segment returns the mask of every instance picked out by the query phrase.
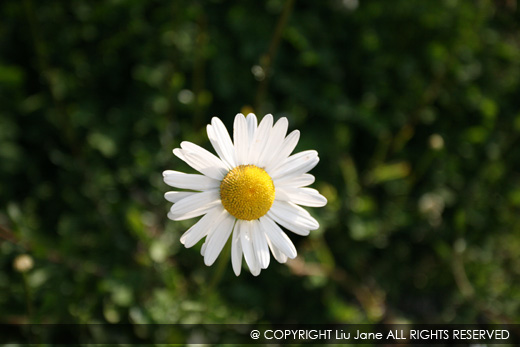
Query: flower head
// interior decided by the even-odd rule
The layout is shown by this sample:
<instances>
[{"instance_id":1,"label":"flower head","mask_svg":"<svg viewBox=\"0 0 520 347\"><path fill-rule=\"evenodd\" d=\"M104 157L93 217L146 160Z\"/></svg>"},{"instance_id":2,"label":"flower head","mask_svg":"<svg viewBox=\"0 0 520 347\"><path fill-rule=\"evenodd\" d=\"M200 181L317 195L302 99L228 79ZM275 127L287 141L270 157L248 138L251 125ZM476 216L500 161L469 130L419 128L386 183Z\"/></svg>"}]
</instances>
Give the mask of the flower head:
<instances>
[{"instance_id":1,"label":"flower head","mask_svg":"<svg viewBox=\"0 0 520 347\"><path fill-rule=\"evenodd\" d=\"M13 266L17 272L26 272L32 269L34 265L34 263L33 259L30 255L24 254L17 256L14 260Z\"/></svg>"},{"instance_id":2,"label":"flower head","mask_svg":"<svg viewBox=\"0 0 520 347\"><path fill-rule=\"evenodd\" d=\"M207 134L218 156L191 142L182 142L181 147L173 150L174 154L202 174L189 174L168 170L163 173L165 183L173 187L186 190L166 192L165 198L174 204L167 216L173 220L182 220L204 216L181 236L181 242L187 247L191 247L205 237L201 251L206 265L212 265L231 235L231 255L233 269L236 275L240 275L243 255L252 274L256 276L270 264L270 252L278 262L285 263L287 259L296 257L297 253L292 242L280 226L294 233L305 236L319 227L318 223L306 210L299 206L322 207L328 202L317 190L305 187L314 182L314 177L308 173L319 161L317 151L309 150L291 155L299 139L299 131L295 130L287 136L288 121L284 116L274 124L272 115L266 115L258 125L256 115L250 114L246 117L239 113L235 118L232 140L223 123L215 116L207 127Z\"/></svg>"}]
</instances>

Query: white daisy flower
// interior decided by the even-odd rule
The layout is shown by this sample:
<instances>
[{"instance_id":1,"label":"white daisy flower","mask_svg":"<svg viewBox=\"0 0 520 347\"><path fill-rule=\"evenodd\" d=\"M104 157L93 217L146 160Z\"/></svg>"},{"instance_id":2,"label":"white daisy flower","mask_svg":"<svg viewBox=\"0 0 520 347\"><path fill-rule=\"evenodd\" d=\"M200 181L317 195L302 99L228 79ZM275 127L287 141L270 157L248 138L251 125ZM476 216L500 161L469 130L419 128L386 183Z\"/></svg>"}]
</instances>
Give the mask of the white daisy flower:
<instances>
[{"instance_id":1,"label":"white daisy flower","mask_svg":"<svg viewBox=\"0 0 520 347\"><path fill-rule=\"evenodd\" d=\"M290 156L299 139L300 132L296 129L287 136L288 120L284 117L273 125L273 115L266 115L258 126L256 116L251 113L246 117L239 113L234 120L233 143L221 119L214 117L207 127L207 134L218 156L191 142L182 142L181 147L173 150L174 154L203 175L168 170L163 173L165 183L173 187L190 191L171 191L164 194L167 200L174 203L168 215L171 220L184 220L204 215L201 219L182 235L180 240L188 249L205 237L201 252L208 267L214 263L230 236L232 237L231 250L232 267L236 275L240 275L243 255L252 274L256 276L269 265L270 259L269 249L278 262L285 263L288 258L296 258L297 252L292 242L280 226L299 235L305 236L319 227L318 223L306 210L299 206L322 207L328 202L317 190L305 187L314 182L314 176L307 174L319 161L317 152L311 149Z\"/></svg>"}]
</instances>

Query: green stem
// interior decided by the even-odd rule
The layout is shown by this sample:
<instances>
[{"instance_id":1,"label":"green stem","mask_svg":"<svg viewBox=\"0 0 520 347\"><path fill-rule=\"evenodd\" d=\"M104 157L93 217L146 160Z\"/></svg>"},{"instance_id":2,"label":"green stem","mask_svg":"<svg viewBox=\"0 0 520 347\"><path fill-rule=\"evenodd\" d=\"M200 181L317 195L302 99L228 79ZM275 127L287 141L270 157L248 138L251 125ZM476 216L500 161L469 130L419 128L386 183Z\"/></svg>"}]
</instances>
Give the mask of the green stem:
<instances>
[{"instance_id":1,"label":"green stem","mask_svg":"<svg viewBox=\"0 0 520 347\"><path fill-rule=\"evenodd\" d=\"M272 37L270 45L267 52L260 59L260 64L264 73L264 79L259 83L255 101L255 112L259 113L262 104L266 94L272 63L276 55L278 47L280 43L283 32L294 5L294 0L287 0L284 6L283 11L279 18L278 22Z\"/></svg>"},{"instance_id":2,"label":"green stem","mask_svg":"<svg viewBox=\"0 0 520 347\"><path fill-rule=\"evenodd\" d=\"M231 236L227 242L222 251L218 259L218 263L216 264L216 268L210 281L208 286L202 290L203 296L203 304L208 312L212 306L213 299L217 294L214 293L214 288L215 290L222 279L226 268L229 263L231 252Z\"/></svg>"},{"instance_id":3,"label":"green stem","mask_svg":"<svg viewBox=\"0 0 520 347\"><path fill-rule=\"evenodd\" d=\"M230 258L231 254L231 244L232 236L230 236L219 257L216 269L209 285L207 288L207 292L209 293L213 291L217 287L221 280L229 263Z\"/></svg>"},{"instance_id":4,"label":"green stem","mask_svg":"<svg viewBox=\"0 0 520 347\"><path fill-rule=\"evenodd\" d=\"M26 307L28 320L27 331L28 341L31 346L37 345L35 343L35 333L33 329L34 320L33 316L32 299L29 283L28 282L27 273L23 271L22 275L22 279L24 288L25 296Z\"/></svg>"},{"instance_id":5,"label":"green stem","mask_svg":"<svg viewBox=\"0 0 520 347\"><path fill-rule=\"evenodd\" d=\"M194 121L194 125L198 128L202 123L203 116L206 105L201 102L201 95L204 90L205 80L205 64L206 66L205 48L207 44L208 38L207 30L206 29L207 23L203 7L199 8L201 12L197 19L197 33L195 43L193 70L193 92L195 96Z\"/></svg>"},{"instance_id":6,"label":"green stem","mask_svg":"<svg viewBox=\"0 0 520 347\"><path fill-rule=\"evenodd\" d=\"M28 284L27 274L24 272L22 275L23 283L24 287L25 295L26 306L28 319L30 324L34 323L33 321L32 308L32 304L30 288Z\"/></svg>"}]
</instances>

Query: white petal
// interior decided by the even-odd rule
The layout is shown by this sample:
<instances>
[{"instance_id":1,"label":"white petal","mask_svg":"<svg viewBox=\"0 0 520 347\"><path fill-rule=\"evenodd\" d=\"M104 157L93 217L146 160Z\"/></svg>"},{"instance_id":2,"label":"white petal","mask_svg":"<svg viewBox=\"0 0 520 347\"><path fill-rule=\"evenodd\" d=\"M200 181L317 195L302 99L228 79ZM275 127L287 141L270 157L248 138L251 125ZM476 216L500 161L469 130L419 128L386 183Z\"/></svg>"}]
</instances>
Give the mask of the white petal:
<instances>
[{"instance_id":1,"label":"white petal","mask_svg":"<svg viewBox=\"0 0 520 347\"><path fill-rule=\"evenodd\" d=\"M240 229L239 224L243 222L241 220L237 220L233 233L232 239L231 252L231 258L233 270L236 276L240 276L242 265L242 247L240 237Z\"/></svg>"},{"instance_id":2,"label":"white petal","mask_svg":"<svg viewBox=\"0 0 520 347\"><path fill-rule=\"evenodd\" d=\"M261 270L260 266L256 266L255 268L250 269L251 272L253 276L258 276L260 274Z\"/></svg>"},{"instance_id":3,"label":"white petal","mask_svg":"<svg viewBox=\"0 0 520 347\"><path fill-rule=\"evenodd\" d=\"M187 248L191 247L197 243L211 231L214 226L218 224L223 217L224 219L225 212L223 208L217 206L208 211L200 220L191 227L181 236L180 241Z\"/></svg>"},{"instance_id":4,"label":"white petal","mask_svg":"<svg viewBox=\"0 0 520 347\"><path fill-rule=\"evenodd\" d=\"M276 123L273 127L270 133L269 138L260 157L257 164L261 167L265 167L269 165L273 158L273 153L278 152L282 144L286 135L288 127L288 121L286 117L281 117Z\"/></svg>"},{"instance_id":5,"label":"white petal","mask_svg":"<svg viewBox=\"0 0 520 347\"><path fill-rule=\"evenodd\" d=\"M174 148L172 152L173 152L173 154L185 162L187 162L187 161L182 151L181 152L179 148Z\"/></svg>"},{"instance_id":6,"label":"white petal","mask_svg":"<svg viewBox=\"0 0 520 347\"><path fill-rule=\"evenodd\" d=\"M261 227L266 234L275 246L288 257L292 259L296 257L297 253L296 249L294 245L290 239L272 219L265 216L259 219Z\"/></svg>"},{"instance_id":7,"label":"white petal","mask_svg":"<svg viewBox=\"0 0 520 347\"><path fill-rule=\"evenodd\" d=\"M284 163L297 145L301 133L297 130L295 130L286 137L281 146L273 155L269 164L264 169L270 174L280 163Z\"/></svg>"},{"instance_id":8,"label":"white petal","mask_svg":"<svg viewBox=\"0 0 520 347\"><path fill-rule=\"evenodd\" d=\"M204 242L202 246L201 247L201 254L203 257L206 249L207 243L208 242Z\"/></svg>"},{"instance_id":9,"label":"white petal","mask_svg":"<svg viewBox=\"0 0 520 347\"><path fill-rule=\"evenodd\" d=\"M256 220L251 222L253 226L252 231L253 248L260 266L262 269L266 269L269 265L270 257L268 246L265 235L263 230L260 229L260 223Z\"/></svg>"},{"instance_id":10,"label":"white petal","mask_svg":"<svg viewBox=\"0 0 520 347\"><path fill-rule=\"evenodd\" d=\"M249 162L255 165L259 165L259 160L264 148L268 141L273 122L273 118L272 115L268 114L262 120L259 125L252 143L249 155Z\"/></svg>"},{"instance_id":11,"label":"white petal","mask_svg":"<svg viewBox=\"0 0 520 347\"><path fill-rule=\"evenodd\" d=\"M193 168L208 177L218 180L222 180L222 179L228 171L227 167L225 167L223 163L219 159L215 157L222 165L222 168L216 165L216 163L196 153L177 148L173 150L174 154Z\"/></svg>"},{"instance_id":12,"label":"white petal","mask_svg":"<svg viewBox=\"0 0 520 347\"><path fill-rule=\"evenodd\" d=\"M218 188L220 185L220 181L211 178L203 175L193 174L188 174L176 171L171 170L167 170L163 172L163 178L165 183L173 187L184 189L189 189L194 190L201 191L214 188Z\"/></svg>"},{"instance_id":13,"label":"white petal","mask_svg":"<svg viewBox=\"0 0 520 347\"><path fill-rule=\"evenodd\" d=\"M213 147L220 158L227 167L230 170L233 166L228 162L223 153L224 153L218 141L213 128L212 125L208 124L207 127L207 134L210 141Z\"/></svg>"},{"instance_id":14,"label":"white petal","mask_svg":"<svg viewBox=\"0 0 520 347\"><path fill-rule=\"evenodd\" d=\"M266 234L266 239L270 249L272 253L274 258L280 263L286 263L287 259L288 259L286 255L280 251L277 247L273 245L271 241L267 236Z\"/></svg>"},{"instance_id":15,"label":"white petal","mask_svg":"<svg viewBox=\"0 0 520 347\"><path fill-rule=\"evenodd\" d=\"M308 229L303 228L294 224L290 223L285 220L280 218L276 215L274 214L270 211L265 215L273 219L274 221L288 230L293 232L296 234L303 236L307 236L310 234L310 230Z\"/></svg>"},{"instance_id":16,"label":"white petal","mask_svg":"<svg viewBox=\"0 0 520 347\"><path fill-rule=\"evenodd\" d=\"M237 165L242 165L247 164L248 155L249 151L249 143L250 143L248 130L247 128L248 126L245 117L241 114L237 114L235 118L234 125L234 148L236 155Z\"/></svg>"},{"instance_id":17,"label":"white petal","mask_svg":"<svg viewBox=\"0 0 520 347\"><path fill-rule=\"evenodd\" d=\"M182 160L192 167L205 175L215 179L220 180L227 174L228 170L227 166L217 157L205 149L193 143L184 141L181 144L182 149L174 149L173 153Z\"/></svg>"},{"instance_id":18,"label":"white petal","mask_svg":"<svg viewBox=\"0 0 520 347\"><path fill-rule=\"evenodd\" d=\"M275 191L275 200L284 201L290 201L289 195L287 193L284 189L280 188L276 188Z\"/></svg>"},{"instance_id":19,"label":"white petal","mask_svg":"<svg viewBox=\"0 0 520 347\"><path fill-rule=\"evenodd\" d=\"M292 187L303 187L311 184L314 183L315 179L313 175L306 173L296 177L292 176L286 177L281 177L273 181L276 188L276 189L287 186Z\"/></svg>"},{"instance_id":20,"label":"white petal","mask_svg":"<svg viewBox=\"0 0 520 347\"><path fill-rule=\"evenodd\" d=\"M211 125L208 125L207 130L208 136L213 146L220 157L230 168L234 168L236 165L235 155L233 145L231 139L227 130L221 120L213 116Z\"/></svg>"},{"instance_id":21,"label":"white petal","mask_svg":"<svg viewBox=\"0 0 520 347\"><path fill-rule=\"evenodd\" d=\"M286 162L282 164L278 167L271 171L270 176L274 179L282 177L298 176L310 170L317 165L319 161L318 154L315 150L308 150L295 154L288 158Z\"/></svg>"},{"instance_id":22,"label":"white petal","mask_svg":"<svg viewBox=\"0 0 520 347\"><path fill-rule=\"evenodd\" d=\"M249 113L246 118L248 131L250 143L253 141L255 133L257 129L257 119L254 113Z\"/></svg>"},{"instance_id":23,"label":"white petal","mask_svg":"<svg viewBox=\"0 0 520 347\"><path fill-rule=\"evenodd\" d=\"M280 200L289 201L295 204L312 207L324 207L327 203L327 199L316 190L317 189L309 188L284 187L275 189L276 199Z\"/></svg>"},{"instance_id":24,"label":"white petal","mask_svg":"<svg viewBox=\"0 0 520 347\"><path fill-rule=\"evenodd\" d=\"M256 276L260 273L260 267L255 254L253 247L251 232L252 224L249 222L244 221L239 224L240 230L240 236L243 253L247 264L249 268L251 273Z\"/></svg>"},{"instance_id":25,"label":"white petal","mask_svg":"<svg viewBox=\"0 0 520 347\"><path fill-rule=\"evenodd\" d=\"M171 201L169 202L175 203L182 199L191 195L195 193L191 192L187 192L173 191L168 191L170 192L166 192L164 196L166 200Z\"/></svg>"},{"instance_id":26,"label":"white petal","mask_svg":"<svg viewBox=\"0 0 520 347\"><path fill-rule=\"evenodd\" d=\"M210 190L198 193L194 193L186 198L180 200L171 207L170 214L175 218L172 220L183 220L199 216L205 213L214 206L220 203L220 196L218 190Z\"/></svg>"},{"instance_id":27,"label":"white petal","mask_svg":"<svg viewBox=\"0 0 520 347\"><path fill-rule=\"evenodd\" d=\"M279 224L292 231L298 234L298 230L315 230L319 228L319 224L305 209L290 202L275 200L271 208L268 212ZM295 229L292 228L293 225Z\"/></svg>"},{"instance_id":28,"label":"white petal","mask_svg":"<svg viewBox=\"0 0 520 347\"><path fill-rule=\"evenodd\" d=\"M224 218L208 236L209 240L206 240L208 244L204 256L204 261L207 266L209 266L213 264L222 250L228 239L233 229L236 219L232 216L226 212Z\"/></svg>"}]
</instances>

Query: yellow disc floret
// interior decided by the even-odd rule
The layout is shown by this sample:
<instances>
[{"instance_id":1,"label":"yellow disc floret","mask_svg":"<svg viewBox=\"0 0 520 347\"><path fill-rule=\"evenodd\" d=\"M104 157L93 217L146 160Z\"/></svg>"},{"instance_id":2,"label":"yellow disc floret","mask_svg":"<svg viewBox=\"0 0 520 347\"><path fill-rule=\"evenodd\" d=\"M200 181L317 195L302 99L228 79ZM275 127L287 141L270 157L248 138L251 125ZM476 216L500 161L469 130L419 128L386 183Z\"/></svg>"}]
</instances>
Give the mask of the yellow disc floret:
<instances>
[{"instance_id":1,"label":"yellow disc floret","mask_svg":"<svg viewBox=\"0 0 520 347\"><path fill-rule=\"evenodd\" d=\"M271 207L275 197L275 188L272 180L265 170L254 165L240 165L229 171L222 181L220 187L220 194L222 203L225 209L232 215L238 219L247 220L252 220L260 218L268 212Z\"/></svg>"}]
</instances>

